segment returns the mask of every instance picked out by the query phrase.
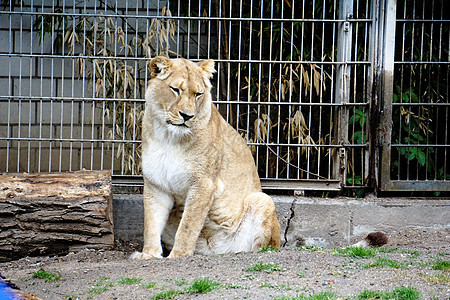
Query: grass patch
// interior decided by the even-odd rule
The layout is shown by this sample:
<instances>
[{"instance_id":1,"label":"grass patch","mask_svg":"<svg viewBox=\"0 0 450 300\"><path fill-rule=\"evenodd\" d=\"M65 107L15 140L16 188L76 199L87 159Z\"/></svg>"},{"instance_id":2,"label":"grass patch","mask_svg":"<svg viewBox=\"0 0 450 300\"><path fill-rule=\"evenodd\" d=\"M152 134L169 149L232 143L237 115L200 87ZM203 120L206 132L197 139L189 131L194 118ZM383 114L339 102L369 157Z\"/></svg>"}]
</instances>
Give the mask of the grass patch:
<instances>
[{"instance_id":1,"label":"grass patch","mask_svg":"<svg viewBox=\"0 0 450 300\"><path fill-rule=\"evenodd\" d=\"M307 295L299 295L295 297L289 297L275 298L278 300L325 300L336 299L340 298L334 293L328 292L322 292L316 294L305 296Z\"/></svg>"},{"instance_id":2,"label":"grass patch","mask_svg":"<svg viewBox=\"0 0 450 300\"><path fill-rule=\"evenodd\" d=\"M172 299L176 296L183 293L183 291L179 290L167 290L169 291L164 291L156 294L152 296L151 300L166 299Z\"/></svg>"},{"instance_id":3,"label":"grass patch","mask_svg":"<svg viewBox=\"0 0 450 300\"><path fill-rule=\"evenodd\" d=\"M175 281L175 285L180 286L187 284L187 280L183 279L181 280L177 280Z\"/></svg>"},{"instance_id":4,"label":"grass patch","mask_svg":"<svg viewBox=\"0 0 450 300\"><path fill-rule=\"evenodd\" d=\"M90 299L92 299L95 295L100 294L110 289L108 288L111 287L115 286L115 284L111 282L108 282L109 277L101 277L99 281L90 289L89 288L88 293L91 295L87 298Z\"/></svg>"},{"instance_id":5,"label":"grass patch","mask_svg":"<svg viewBox=\"0 0 450 300\"><path fill-rule=\"evenodd\" d=\"M242 285L236 284L228 284L224 287L227 289L245 289L246 287Z\"/></svg>"},{"instance_id":6,"label":"grass patch","mask_svg":"<svg viewBox=\"0 0 450 300\"><path fill-rule=\"evenodd\" d=\"M60 274L52 273L45 271L45 269L41 269L33 273L33 277L36 278L46 279L44 280L47 282L52 282L60 280L61 276Z\"/></svg>"},{"instance_id":7,"label":"grass patch","mask_svg":"<svg viewBox=\"0 0 450 300\"><path fill-rule=\"evenodd\" d=\"M306 251L313 252L321 250L323 250L323 248L319 246L311 245L302 245L304 246L296 247L295 250L302 251Z\"/></svg>"},{"instance_id":8,"label":"grass patch","mask_svg":"<svg viewBox=\"0 0 450 300\"><path fill-rule=\"evenodd\" d=\"M120 277L118 283L120 285L129 285L138 284L144 279L140 278L126 278Z\"/></svg>"},{"instance_id":9,"label":"grass patch","mask_svg":"<svg viewBox=\"0 0 450 300\"><path fill-rule=\"evenodd\" d=\"M127 285L140 284L140 282L144 279L140 278L134 278L120 277L118 281L116 282L107 281L111 278L110 277L104 276L100 278L100 279L92 288L88 290L88 293L92 295L88 298L93 298L95 294L100 294L108 290L110 289L108 288L114 287L120 285ZM146 287L146 285L141 285L145 288L152 288L155 284L154 282L150 287Z\"/></svg>"},{"instance_id":10,"label":"grass patch","mask_svg":"<svg viewBox=\"0 0 450 300\"><path fill-rule=\"evenodd\" d=\"M367 290L362 292L355 297L350 297L350 299L371 299L390 300L416 300L421 299L421 294L413 287L406 287L402 286L391 291L371 291ZM334 293L330 292L323 292L315 294L305 296L307 295L299 295L295 297L287 297L277 298L277 300L319 300L342 299L349 299L346 297L341 297Z\"/></svg>"},{"instance_id":11,"label":"grass patch","mask_svg":"<svg viewBox=\"0 0 450 300\"><path fill-rule=\"evenodd\" d=\"M255 274L246 274L242 276L241 279L244 280L253 280L257 278Z\"/></svg>"},{"instance_id":12,"label":"grass patch","mask_svg":"<svg viewBox=\"0 0 450 300\"><path fill-rule=\"evenodd\" d=\"M191 294L196 293L206 293L210 292L219 287L220 287L220 284L208 278L200 278L202 279L198 279L194 280L190 286L186 288L186 292Z\"/></svg>"},{"instance_id":13,"label":"grass patch","mask_svg":"<svg viewBox=\"0 0 450 300\"><path fill-rule=\"evenodd\" d=\"M151 288L155 287L156 283L152 282L149 283L141 284L142 287L146 289L153 289Z\"/></svg>"},{"instance_id":14,"label":"grass patch","mask_svg":"<svg viewBox=\"0 0 450 300\"><path fill-rule=\"evenodd\" d=\"M281 267L279 267L276 263L272 263L264 264L261 262L258 263L251 266L246 270L251 271L263 271L269 273L271 273L277 271L282 271Z\"/></svg>"},{"instance_id":15,"label":"grass patch","mask_svg":"<svg viewBox=\"0 0 450 300\"><path fill-rule=\"evenodd\" d=\"M287 285L283 284L276 284L266 283L262 283L261 282L260 287L265 288L270 288L278 290L291 290L292 288Z\"/></svg>"},{"instance_id":16,"label":"grass patch","mask_svg":"<svg viewBox=\"0 0 450 300\"><path fill-rule=\"evenodd\" d=\"M269 252L277 252L278 250L272 246L268 245L264 246L262 246L258 252L262 253Z\"/></svg>"},{"instance_id":17,"label":"grass patch","mask_svg":"<svg viewBox=\"0 0 450 300\"><path fill-rule=\"evenodd\" d=\"M415 300L421 298L421 294L413 287L406 287L402 286L391 291L379 292L381 291L367 291L367 290L363 292L358 295L357 299L379 299L386 300L390 299L405 300Z\"/></svg>"},{"instance_id":18,"label":"grass patch","mask_svg":"<svg viewBox=\"0 0 450 300\"><path fill-rule=\"evenodd\" d=\"M152 296L151 300L162 299L172 299L176 296L182 294L199 294L197 293L203 294L208 293L220 287L221 284L212 280L208 278L203 278L199 279L195 279L190 286L185 288L184 290L174 290L176 289L161 292L156 294Z\"/></svg>"},{"instance_id":19,"label":"grass patch","mask_svg":"<svg viewBox=\"0 0 450 300\"><path fill-rule=\"evenodd\" d=\"M420 277L424 280L430 282L434 284L449 284L450 282L450 276L447 274L439 274L433 275L419 274Z\"/></svg>"},{"instance_id":20,"label":"grass patch","mask_svg":"<svg viewBox=\"0 0 450 300\"><path fill-rule=\"evenodd\" d=\"M132 278L120 277L118 281L116 282L107 281L111 278L110 277L104 276L100 278L100 279L92 288L88 290L88 293L91 294L88 298L90 299L97 295L109 290L109 288L114 287L120 285L129 285L138 284L143 280L140 278Z\"/></svg>"},{"instance_id":21,"label":"grass patch","mask_svg":"<svg viewBox=\"0 0 450 300\"><path fill-rule=\"evenodd\" d=\"M365 267L368 267L366 268L375 267L388 267L392 268L401 269L407 268L407 266L395 260L393 260L383 257L379 257L381 258L378 258L374 261Z\"/></svg>"},{"instance_id":22,"label":"grass patch","mask_svg":"<svg viewBox=\"0 0 450 300\"><path fill-rule=\"evenodd\" d=\"M356 258L360 258L373 257L377 255L378 254L378 250L374 248L370 248L360 247L349 246L342 249L336 248L338 249L334 249L334 253L345 256Z\"/></svg>"},{"instance_id":23,"label":"grass patch","mask_svg":"<svg viewBox=\"0 0 450 300\"><path fill-rule=\"evenodd\" d=\"M96 286L94 287L90 289L89 289L88 293L91 294L93 295L89 297L91 298L96 294L100 294L108 290L108 287L106 286Z\"/></svg>"},{"instance_id":24,"label":"grass patch","mask_svg":"<svg viewBox=\"0 0 450 300\"><path fill-rule=\"evenodd\" d=\"M441 260L439 258L435 260L432 266L432 269L436 270L449 271L450 271L450 261Z\"/></svg>"}]
</instances>

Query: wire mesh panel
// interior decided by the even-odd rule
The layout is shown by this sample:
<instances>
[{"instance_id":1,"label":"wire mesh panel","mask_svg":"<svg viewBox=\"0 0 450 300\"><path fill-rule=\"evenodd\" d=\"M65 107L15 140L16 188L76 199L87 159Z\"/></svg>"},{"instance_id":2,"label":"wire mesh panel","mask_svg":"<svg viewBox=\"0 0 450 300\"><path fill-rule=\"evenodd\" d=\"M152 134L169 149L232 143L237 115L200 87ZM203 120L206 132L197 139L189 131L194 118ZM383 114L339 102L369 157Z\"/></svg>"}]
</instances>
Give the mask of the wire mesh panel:
<instances>
[{"instance_id":1,"label":"wire mesh panel","mask_svg":"<svg viewBox=\"0 0 450 300\"><path fill-rule=\"evenodd\" d=\"M112 169L116 183L140 177L140 139L145 89L148 78L147 60L157 55L188 58L196 61L208 58L215 59L217 72L213 80L213 99L223 116L246 140L253 153L260 177L266 187L296 189L338 189L344 184L351 186L364 186L368 175L368 110L370 101L373 51L373 3L369 1L340 1L334 0L306 1L284 0L262 1L226 0L192 1L101 1L42 1L31 0L2 2L0 29L0 58L2 67L0 71L0 172L68 171L82 169Z\"/></svg>"},{"instance_id":2,"label":"wire mesh panel","mask_svg":"<svg viewBox=\"0 0 450 300\"><path fill-rule=\"evenodd\" d=\"M1 141L1 172L14 172L68 171L82 169L112 169L114 174L139 174L139 124L143 109L142 95L146 80L146 62L144 58L154 42L155 37L150 33L155 24L146 19L146 30L139 32L138 16L157 12L157 8L149 6L140 9L125 2L122 8L115 3L69 1L65 2L33 1L11 1L1 9L2 64L1 85L2 136ZM121 16L131 14L127 19Z\"/></svg>"},{"instance_id":3,"label":"wire mesh panel","mask_svg":"<svg viewBox=\"0 0 450 300\"><path fill-rule=\"evenodd\" d=\"M396 9L396 29L395 50L393 60L393 70L394 78L391 84L392 93L388 102L392 112L391 118L392 126L390 142L391 146L386 153L389 159L385 161L385 176L382 188L386 190L450 191L450 161L448 157L450 153L449 126L449 65L450 35L449 31L450 15L449 10L444 8L445 1L438 0L428 1L416 1L398 1Z\"/></svg>"},{"instance_id":4,"label":"wire mesh panel","mask_svg":"<svg viewBox=\"0 0 450 300\"><path fill-rule=\"evenodd\" d=\"M340 121L338 117L345 104L350 104L353 113L358 106L362 114L367 100L365 96L364 71L369 64L368 31L371 22L358 19L367 19L369 7L367 3L354 8L355 14L351 16L338 16L338 2L328 1L301 3L280 1L275 3L230 2L229 6L225 6L220 14L226 18L218 24L221 35L219 47L219 72L217 78L217 97L220 109L232 125L245 136L255 155L257 165L261 176L267 183L275 186L279 183L284 186L288 184L300 185L305 181L304 187L317 188L310 181L325 182L335 188L341 177L333 171L338 149L350 146L349 140L355 143L356 131L363 133L351 154L361 153L364 146L365 118L351 119L356 130L349 135L346 127L341 141L337 139L335 128ZM354 22L346 28L349 35L346 40L352 50L340 59L337 46L342 28L350 19ZM349 68L345 74L348 90L344 97L338 98L335 92L338 70L344 66ZM357 157L354 162L355 166L351 179L358 177L361 183L364 159Z\"/></svg>"}]
</instances>

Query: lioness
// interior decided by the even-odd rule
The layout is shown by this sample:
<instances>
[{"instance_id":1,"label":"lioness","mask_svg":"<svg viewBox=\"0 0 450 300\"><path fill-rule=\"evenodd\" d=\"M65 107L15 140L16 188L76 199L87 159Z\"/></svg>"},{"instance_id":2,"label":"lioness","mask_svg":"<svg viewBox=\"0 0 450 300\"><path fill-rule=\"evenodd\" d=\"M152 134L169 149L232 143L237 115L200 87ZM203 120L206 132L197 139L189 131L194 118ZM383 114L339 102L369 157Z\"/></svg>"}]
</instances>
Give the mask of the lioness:
<instances>
[{"instance_id":1,"label":"lioness","mask_svg":"<svg viewBox=\"0 0 450 300\"><path fill-rule=\"evenodd\" d=\"M280 228L273 200L267 195L262 193L259 179L250 150L243 139L221 116L211 100L211 86L210 79L215 71L213 60L207 60L196 63L182 58L174 59L158 56L150 61L151 78L145 95L146 107L143 120L142 141L142 164L144 179L144 245L142 253L137 252L131 257L141 259L162 256L161 240L167 249L171 251L169 257L191 256L194 252L204 254L217 254L257 250L262 246L269 245L278 249L280 244Z\"/></svg>"}]
</instances>

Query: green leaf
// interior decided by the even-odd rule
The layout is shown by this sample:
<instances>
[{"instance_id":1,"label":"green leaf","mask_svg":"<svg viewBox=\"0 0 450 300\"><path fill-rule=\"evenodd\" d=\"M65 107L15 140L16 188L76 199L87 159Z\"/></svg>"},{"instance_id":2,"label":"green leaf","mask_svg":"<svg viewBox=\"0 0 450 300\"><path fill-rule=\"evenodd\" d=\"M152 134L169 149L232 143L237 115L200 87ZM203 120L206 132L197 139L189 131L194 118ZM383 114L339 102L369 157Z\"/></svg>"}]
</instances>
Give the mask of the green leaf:
<instances>
[{"instance_id":1,"label":"green leaf","mask_svg":"<svg viewBox=\"0 0 450 300\"><path fill-rule=\"evenodd\" d=\"M362 144L366 142L366 137L363 133L363 131L355 131L353 135L353 139L355 140L357 144Z\"/></svg>"},{"instance_id":2,"label":"green leaf","mask_svg":"<svg viewBox=\"0 0 450 300\"><path fill-rule=\"evenodd\" d=\"M408 103L409 101L409 97L408 92L406 92L402 94L402 98L403 102L404 102Z\"/></svg>"},{"instance_id":3,"label":"green leaf","mask_svg":"<svg viewBox=\"0 0 450 300\"><path fill-rule=\"evenodd\" d=\"M417 157L418 161L421 166L424 166L426 161L426 156L424 152L419 148L417 152Z\"/></svg>"},{"instance_id":4,"label":"green leaf","mask_svg":"<svg viewBox=\"0 0 450 300\"><path fill-rule=\"evenodd\" d=\"M409 150L409 155L408 160L414 160L412 159L416 158L417 154L417 148L415 147L410 147Z\"/></svg>"},{"instance_id":5,"label":"green leaf","mask_svg":"<svg viewBox=\"0 0 450 300\"><path fill-rule=\"evenodd\" d=\"M393 94L393 102L396 103L398 102L398 95L397 94Z\"/></svg>"}]
</instances>

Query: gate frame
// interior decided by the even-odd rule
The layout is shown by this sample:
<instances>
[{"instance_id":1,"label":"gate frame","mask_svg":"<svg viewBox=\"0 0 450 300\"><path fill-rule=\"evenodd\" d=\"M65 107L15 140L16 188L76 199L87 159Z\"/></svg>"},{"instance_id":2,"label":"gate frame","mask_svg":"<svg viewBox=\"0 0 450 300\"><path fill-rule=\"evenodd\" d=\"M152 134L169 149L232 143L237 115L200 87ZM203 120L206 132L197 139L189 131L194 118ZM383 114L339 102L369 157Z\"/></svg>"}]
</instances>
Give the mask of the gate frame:
<instances>
[{"instance_id":1,"label":"gate frame","mask_svg":"<svg viewBox=\"0 0 450 300\"><path fill-rule=\"evenodd\" d=\"M450 182L443 180L392 180L390 176L391 165L392 127L392 123L394 79L394 64L396 25L397 19L396 15L397 7L397 0L381 0L382 4L380 7L380 32L378 52L378 58L380 61L378 65L378 74L380 74L380 88L377 92L381 99L379 107L379 121L377 131L377 147L381 151L376 154L374 159L378 161L374 166L379 166L379 182L375 185L382 191L450 191Z\"/></svg>"}]
</instances>

